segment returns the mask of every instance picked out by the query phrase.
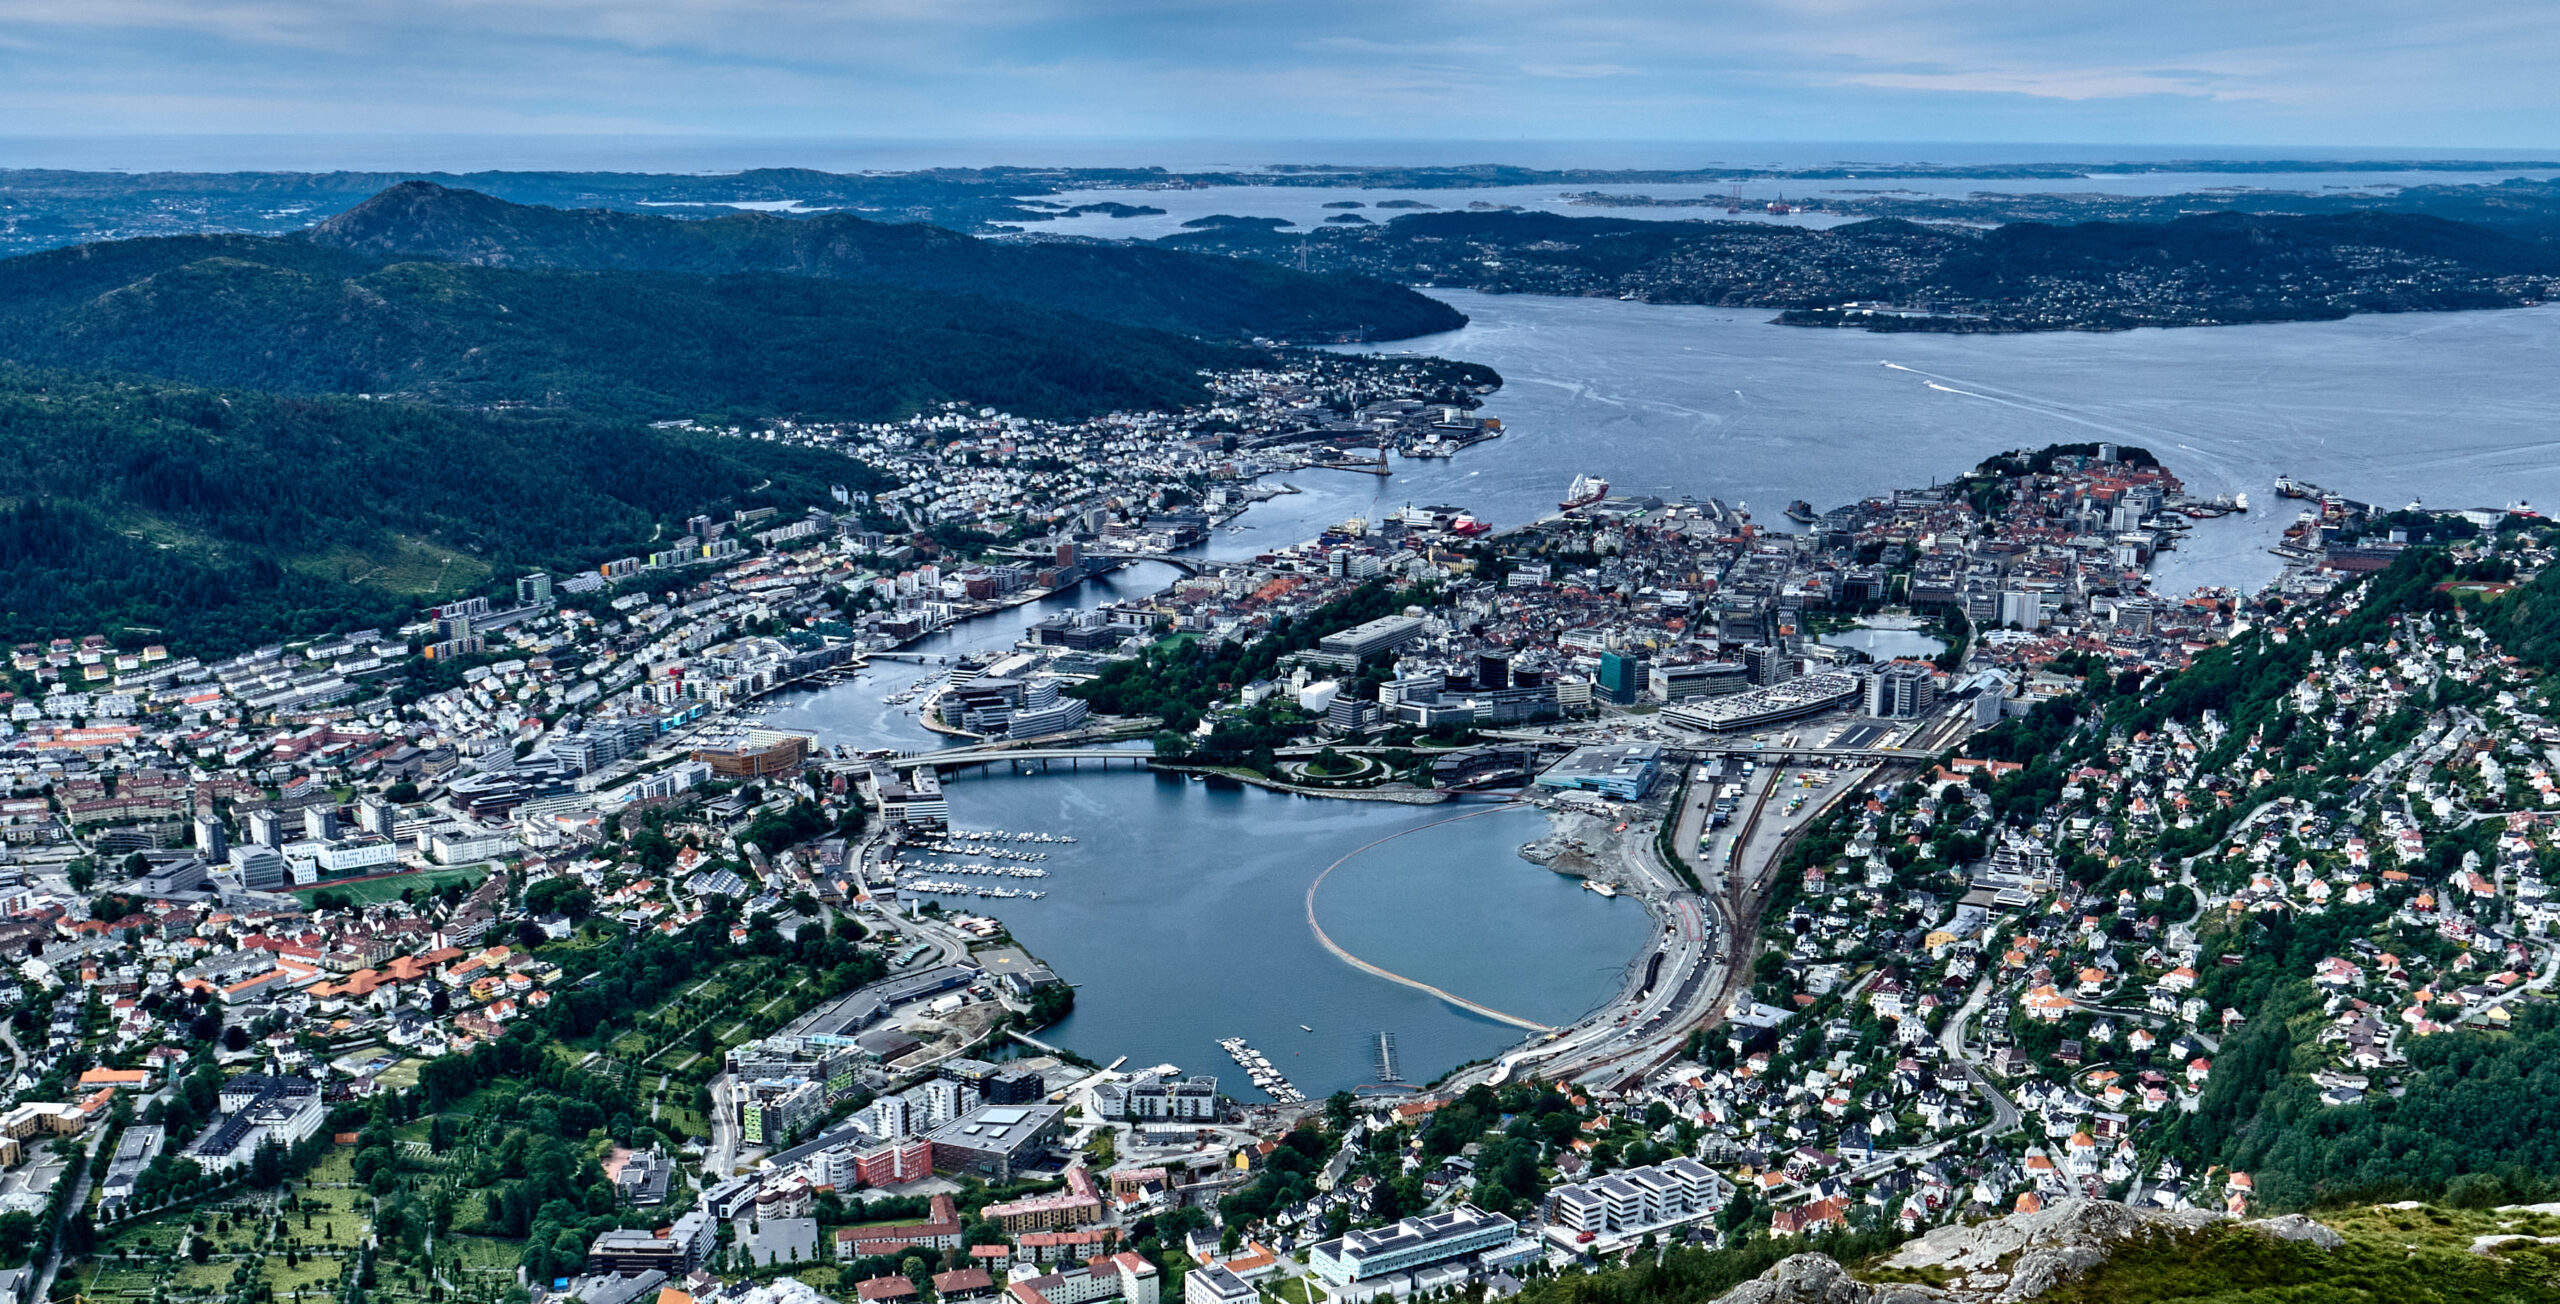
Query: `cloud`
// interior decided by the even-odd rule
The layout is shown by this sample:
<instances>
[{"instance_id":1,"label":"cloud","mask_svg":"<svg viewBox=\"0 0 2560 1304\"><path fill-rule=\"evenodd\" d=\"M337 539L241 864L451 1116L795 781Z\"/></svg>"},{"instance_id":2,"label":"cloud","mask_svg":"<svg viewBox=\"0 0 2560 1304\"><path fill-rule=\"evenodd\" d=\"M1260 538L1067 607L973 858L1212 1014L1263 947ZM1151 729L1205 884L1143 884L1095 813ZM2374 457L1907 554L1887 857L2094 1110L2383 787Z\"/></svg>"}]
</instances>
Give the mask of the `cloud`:
<instances>
[{"instance_id":1,"label":"cloud","mask_svg":"<svg viewBox=\"0 0 2560 1304\"><path fill-rule=\"evenodd\" d=\"M2040 0L1404 0L749 0L0 0L0 106L16 132L559 132L607 130L785 136L1053 136L2192 141L2282 144L2560 146L2560 8L2541 0L2479 0L2458 9L2384 0L2148 0Z\"/></svg>"}]
</instances>

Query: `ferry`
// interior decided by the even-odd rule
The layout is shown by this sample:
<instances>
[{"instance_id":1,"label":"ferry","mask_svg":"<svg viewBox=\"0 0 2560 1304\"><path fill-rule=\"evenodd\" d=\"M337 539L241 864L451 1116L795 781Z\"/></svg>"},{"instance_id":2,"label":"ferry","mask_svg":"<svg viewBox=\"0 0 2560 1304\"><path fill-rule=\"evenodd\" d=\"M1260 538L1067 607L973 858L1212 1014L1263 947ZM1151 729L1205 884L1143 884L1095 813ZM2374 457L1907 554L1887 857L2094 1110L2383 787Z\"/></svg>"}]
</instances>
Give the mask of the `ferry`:
<instances>
[{"instance_id":1,"label":"ferry","mask_svg":"<svg viewBox=\"0 0 2560 1304\"><path fill-rule=\"evenodd\" d=\"M1819 519L1808 501L1799 499L1790 502L1783 512L1790 519L1802 524L1810 524Z\"/></svg>"},{"instance_id":2,"label":"ferry","mask_svg":"<svg viewBox=\"0 0 2560 1304\"><path fill-rule=\"evenodd\" d=\"M1596 503L1608 495L1611 486L1607 480L1589 475L1576 476L1569 489L1566 498L1559 503L1560 508L1568 510Z\"/></svg>"}]
</instances>

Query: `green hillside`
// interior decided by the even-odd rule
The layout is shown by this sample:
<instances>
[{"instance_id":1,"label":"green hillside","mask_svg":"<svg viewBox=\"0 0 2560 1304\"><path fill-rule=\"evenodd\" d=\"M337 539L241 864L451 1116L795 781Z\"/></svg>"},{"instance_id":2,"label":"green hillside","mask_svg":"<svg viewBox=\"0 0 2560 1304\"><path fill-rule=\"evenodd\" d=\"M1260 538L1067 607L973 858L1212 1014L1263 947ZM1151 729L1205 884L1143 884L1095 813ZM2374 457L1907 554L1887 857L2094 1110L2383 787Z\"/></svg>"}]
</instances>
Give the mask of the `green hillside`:
<instances>
[{"instance_id":1,"label":"green hillside","mask_svg":"<svg viewBox=\"0 0 2560 1304\"><path fill-rule=\"evenodd\" d=\"M410 620L423 600L459 594L534 566L568 569L643 550L654 530L696 512L771 505L793 512L823 499L830 482L874 489L860 463L801 449L565 419L467 413L403 403L279 398L174 385L92 382L0 369L0 547L0 641L136 627L158 630L173 646L218 654L280 636Z\"/></svg>"},{"instance_id":2,"label":"green hillside","mask_svg":"<svg viewBox=\"0 0 2560 1304\"><path fill-rule=\"evenodd\" d=\"M399 184L303 233L311 244L387 259L426 258L505 267L668 272L708 275L764 273L876 284L1010 300L1116 323L1211 338L1267 337L1286 340L1401 339L1456 329L1467 320L1453 308L1399 285L1355 274L1311 274L1263 263L1146 246L1082 242L999 243L921 224L877 222L843 213L799 219L749 212L696 221L598 209L566 209L508 203L484 194L417 181Z\"/></svg>"},{"instance_id":3,"label":"green hillside","mask_svg":"<svg viewBox=\"0 0 2560 1304\"><path fill-rule=\"evenodd\" d=\"M734 411L883 419L949 399L993 405L1032 416L1075 417L1119 408L1180 406L1201 396L1196 371L1241 357L1219 346L983 299L776 275L704 277L616 272L529 271L428 262L385 263L297 241L249 237L181 237L86 246L0 261L0 357L35 366L116 371L293 394L390 394L455 405L528 407L654 418Z\"/></svg>"}]
</instances>

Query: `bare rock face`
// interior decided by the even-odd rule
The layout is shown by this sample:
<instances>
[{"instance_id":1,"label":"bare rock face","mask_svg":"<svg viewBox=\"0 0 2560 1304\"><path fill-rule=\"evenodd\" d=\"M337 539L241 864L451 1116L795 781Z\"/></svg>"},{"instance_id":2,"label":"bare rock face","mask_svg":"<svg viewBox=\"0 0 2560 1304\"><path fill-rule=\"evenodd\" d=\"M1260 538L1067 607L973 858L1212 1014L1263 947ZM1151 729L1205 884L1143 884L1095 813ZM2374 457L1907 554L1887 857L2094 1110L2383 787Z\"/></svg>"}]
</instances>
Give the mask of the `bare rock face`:
<instances>
[{"instance_id":1,"label":"bare rock face","mask_svg":"<svg viewBox=\"0 0 2560 1304\"><path fill-rule=\"evenodd\" d=\"M1942 1304L1951 1297L1937 1290L1909 1285L1874 1285L1853 1279L1838 1263L1822 1253L1807 1253L1790 1256L1752 1282L1747 1282L1725 1295L1718 1304Z\"/></svg>"},{"instance_id":2,"label":"bare rock face","mask_svg":"<svg viewBox=\"0 0 2560 1304\"><path fill-rule=\"evenodd\" d=\"M2214 1222L2215 1214L2150 1212L2109 1201L2064 1199L2035 1212L2011 1215L1980 1224L1940 1227L1898 1248L1883 1264L1889 1268L1953 1273L1950 1284L1961 1298L1995 1300L2003 1304L2032 1299L2102 1263L2118 1243L2156 1229L2185 1229Z\"/></svg>"},{"instance_id":3,"label":"bare rock face","mask_svg":"<svg viewBox=\"0 0 2560 1304\"><path fill-rule=\"evenodd\" d=\"M2064 1199L2033 1213L2016 1214L1976 1224L1940 1227L1902 1245L1880 1263L1883 1269L1925 1274L1944 1286L1869 1283L1859 1280L1827 1256L1815 1252L1795 1255L1725 1295L1717 1304L2024 1304L2096 1268L2125 1243L2154 1233L2191 1231L2223 1222L2221 1215L2202 1211L2167 1212L2141 1209L2110 1201ZM2344 1243L2339 1233L2301 1214L2239 1224L2273 1239L2312 1244L2331 1251Z\"/></svg>"}]
</instances>

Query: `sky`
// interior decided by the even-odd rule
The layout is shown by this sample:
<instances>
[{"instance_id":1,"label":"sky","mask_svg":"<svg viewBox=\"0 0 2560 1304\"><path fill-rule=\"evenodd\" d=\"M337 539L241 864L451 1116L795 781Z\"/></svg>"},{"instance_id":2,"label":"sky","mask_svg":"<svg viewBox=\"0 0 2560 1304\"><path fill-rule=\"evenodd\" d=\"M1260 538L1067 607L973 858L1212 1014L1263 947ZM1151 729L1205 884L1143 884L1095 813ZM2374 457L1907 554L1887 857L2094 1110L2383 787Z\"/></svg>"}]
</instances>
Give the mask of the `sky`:
<instances>
[{"instance_id":1,"label":"sky","mask_svg":"<svg viewBox=\"0 0 2560 1304\"><path fill-rule=\"evenodd\" d=\"M2541 0L1711 0L1108 0L0 0L0 136L612 137L918 140L1661 141L1912 141L2505 150L2560 149L2560 4Z\"/></svg>"}]
</instances>

